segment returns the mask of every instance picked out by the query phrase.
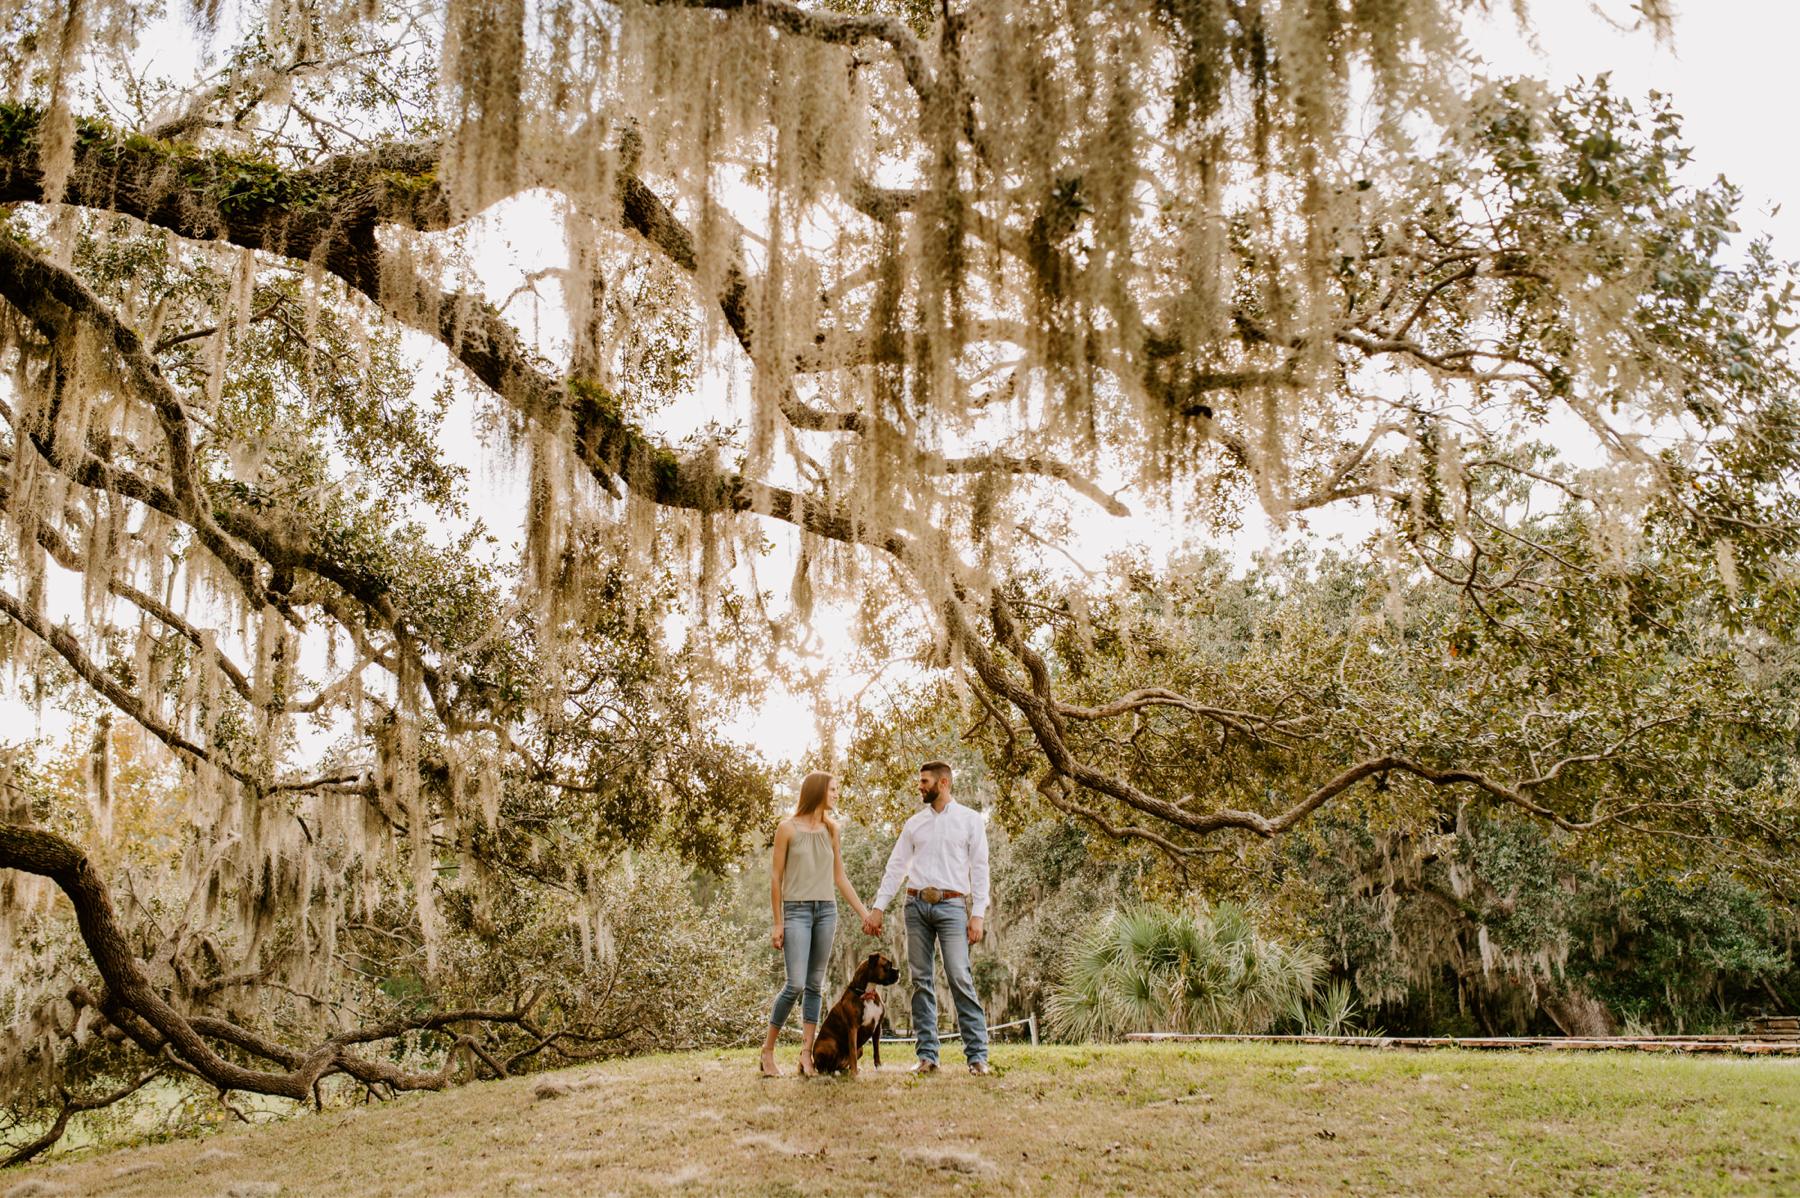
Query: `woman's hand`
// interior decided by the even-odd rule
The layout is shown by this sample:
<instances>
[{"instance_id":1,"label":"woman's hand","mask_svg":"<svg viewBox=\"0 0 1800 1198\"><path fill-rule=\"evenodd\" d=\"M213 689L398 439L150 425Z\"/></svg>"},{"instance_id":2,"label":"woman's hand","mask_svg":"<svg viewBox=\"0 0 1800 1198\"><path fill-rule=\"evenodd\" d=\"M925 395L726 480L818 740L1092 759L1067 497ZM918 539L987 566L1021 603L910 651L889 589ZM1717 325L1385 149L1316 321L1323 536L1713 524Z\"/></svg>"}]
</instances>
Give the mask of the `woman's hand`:
<instances>
[{"instance_id":1,"label":"woman's hand","mask_svg":"<svg viewBox=\"0 0 1800 1198\"><path fill-rule=\"evenodd\" d=\"M771 939L774 948L778 950L782 949L784 945L784 926L778 924L773 929Z\"/></svg>"}]
</instances>

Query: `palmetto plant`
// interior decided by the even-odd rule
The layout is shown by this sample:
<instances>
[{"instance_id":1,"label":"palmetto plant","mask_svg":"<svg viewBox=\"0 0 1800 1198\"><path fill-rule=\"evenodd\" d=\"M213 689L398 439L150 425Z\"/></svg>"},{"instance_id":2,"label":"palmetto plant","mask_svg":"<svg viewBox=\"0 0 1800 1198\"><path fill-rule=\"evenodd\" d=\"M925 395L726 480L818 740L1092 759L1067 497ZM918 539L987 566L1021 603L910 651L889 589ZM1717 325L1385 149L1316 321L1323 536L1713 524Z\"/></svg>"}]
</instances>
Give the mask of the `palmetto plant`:
<instances>
[{"instance_id":1,"label":"palmetto plant","mask_svg":"<svg viewBox=\"0 0 1800 1198\"><path fill-rule=\"evenodd\" d=\"M1350 983L1342 979L1334 979L1310 998L1298 996L1292 999L1284 1015L1283 1023L1288 1029L1303 1035L1322 1036L1381 1036L1381 1029L1364 1026L1358 1021L1363 1012Z\"/></svg>"},{"instance_id":2,"label":"palmetto plant","mask_svg":"<svg viewBox=\"0 0 1800 1198\"><path fill-rule=\"evenodd\" d=\"M1287 945L1260 933L1244 908L1223 903L1186 912L1142 904L1103 915L1071 948L1062 980L1052 988L1048 1016L1052 1034L1075 1040L1111 1040L1133 1031L1266 1033L1291 1006L1312 999L1325 965L1311 949Z\"/></svg>"}]
</instances>

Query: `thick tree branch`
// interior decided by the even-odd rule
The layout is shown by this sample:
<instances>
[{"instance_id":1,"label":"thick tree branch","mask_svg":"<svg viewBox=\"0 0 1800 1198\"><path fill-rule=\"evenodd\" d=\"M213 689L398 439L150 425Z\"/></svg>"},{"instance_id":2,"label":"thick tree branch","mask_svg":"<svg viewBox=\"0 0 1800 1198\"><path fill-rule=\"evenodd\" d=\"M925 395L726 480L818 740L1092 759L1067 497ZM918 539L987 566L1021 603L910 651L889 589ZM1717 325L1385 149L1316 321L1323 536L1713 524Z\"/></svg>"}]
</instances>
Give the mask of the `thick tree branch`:
<instances>
[{"instance_id":1,"label":"thick tree branch","mask_svg":"<svg viewBox=\"0 0 1800 1198\"><path fill-rule=\"evenodd\" d=\"M247 601L259 608L265 599L253 561L219 529L204 498L185 406L135 331L119 319L73 273L44 259L10 236L0 235L0 296L34 322L54 344L70 334L77 323L87 327L116 353L124 376L135 391L152 405L163 431L169 457L169 483L179 517L191 525L209 550L237 580Z\"/></svg>"},{"instance_id":2,"label":"thick tree branch","mask_svg":"<svg viewBox=\"0 0 1800 1198\"><path fill-rule=\"evenodd\" d=\"M324 1054L291 1075L247 1069L218 1055L185 1018L160 996L145 977L118 922L107 889L80 848L51 832L14 825L0 825L0 867L18 870L53 880L73 905L83 940L107 988L100 1005L103 1012L154 1057L166 1043L182 1061L221 1089L236 1089L306 1100L312 1084L332 1061Z\"/></svg>"},{"instance_id":3,"label":"thick tree branch","mask_svg":"<svg viewBox=\"0 0 1800 1198\"><path fill-rule=\"evenodd\" d=\"M1400 753L1381 754L1353 763L1275 815L1227 808L1203 811L1163 800L1081 760L1068 745L1064 719L1127 713L1139 701L1168 703L1168 699L1126 696L1133 701L1100 708L1066 708L1053 699L1047 664L1021 635L1006 600L995 595L990 608L997 639L1024 665L1030 684L1017 682L974 630L960 601L952 599L942 605L947 623L986 688L1008 700L1025 717L1050 766L1049 779L1062 778L1200 837L1236 829L1268 839L1291 829L1327 803L1364 780L1394 772L1410 774L1435 786L1471 785L1567 832L1586 832L1618 821L1650 806L1638 804L1609 811L1598 805L1584 817L1571 818L1535 799L1531 792L1554 783L1569 766L1613 760L1629 741L1678 717L1654 721L1633 730L1605 751L1568 756L1533 778L1510 784L1475 770L1432 767ZM1206 712L1217 721L1220 713Z\"/></svg>"},{"instance_id":4,"label":"thick tree branch","mask_svg":"<svg viewBox=\"0 0 1800 1198\"><path fill-rule=\"evenodd\" d=\"M66 1087L57 1086L61 1106L49 1127L38 1137L14 1150L0 1161L0 1170L28 1162L55 1145L65 1133L72 1117L76 1114L107 1108L127 1098L164 1073L161 1069L152 1069L134 1081L106 1094L87 1097L74 1096Z\"/></svg>"},{"instance_id":5,"label":"thick tree branch","mask_svg":"<svg viewBox=\"0 0 1800 1198\"><path fill-rule=\"evenodd\" d=\"M1166 856L1179 869L1185 871L1187 862L1202 850L1180 845L1155 830L1138 825L1117 825L1100 812L1074 802L1070 793L1071 785L1067 779L1053 773L1046 773L1035 788L1051 805L1067 814L1076 816L1091 823L1108 838L1115 841L1140 840L1151 845Z\"/></svg>"},{"instance_id":6,"label":"thick tree branch","mask_svg":"<svg viewBox=\"0 0 1800 1198\"><path fill-rule=\"evenodd\" d=\"M1019 457L995 452L969 457L944 460L939 468L945 473L953 475L995 473L1044 476L1060 480L1072 490L1090 499L1110 515L1124 518L1132 514L1128 507L1078 471L1064 463L1038 455Z\"/></svg>"},{"instance_id":7,"label":"thick tree branch","mask_svg":"<svg viewBox=\"0 0 1800 1198\"><path fill-rule=\"evenodd\" d=\"M924 104L936 100L936 78L923 46L900 19L888 15L826 12L807 9L786 0L648 0L657 6L693 8L742 13L762 20L782 32L831 44L852 45L873 39L886 43L895 55L912 89Z\"/></svg>"},{"instance_id":8,"label":"thick tree branch","mask_svg":"<svg viewBox=\"0 0 1800 1198\"><path fill-rule=\"evenodd\" d=\"M255 703L252 684L241 668L218 648L216 637L196 627L166 604L117 577L108 575L108 590L157 620L209 657L245 702ZM35 540L58 564L73 572L80 573L84 567L80 554L56 528L39 518L35 525ZM6 478L0 475L0 511L10 511L10 488Z\"/></svg>"},{"instance_id":9,"label":"thick tree branch","mask_svg":"<svg viewBox=\"0 0 1800 1198\"><path fill-rule=\"evenodd\" d=\"M255 785L255 778L231 762L216 756L204 747L193 742L155 716L138 696L129 691L88 656L74 636L66 628L51 625L43 615L4 591L0 591L0 612L53 649L83 681L119 710L185 759L214 766L245 785Z\"/></svg>"},{"instance_id":10,"label":"thick tree branch","mask_svg":"<svg viewBox=\"0 0 1800 1198\"><path fill-rule=\"evenodd\" d=\"M107 988L99 999L83 996L148 1055L168 1058L222 1091L237 1090L305 1101L313 1097L315 1084L332 1073L344 1073L360 1081L406 1090L443 1088L452 1077L458 1052L470 1049L473 1039L460 1035L449 1049L442 1071L412 1074L384 1061L372 1061L347 1051L351 1047L417 1030L437 1030L468 1022L517 1023L530 1018L530 1004L510 1011L476 1009L434 1013L344 1032L308 1050L297 1050L224 1019L181 1014L149 984L119 924L105 884L79 847L49 831L12 824L0 824L0 869L14 869L52 880L73 905L82 938ZM220 1055L209 1043L211 1038L281 1066L284 1072L247 1068Z\"/></svg>"}]
</instances>

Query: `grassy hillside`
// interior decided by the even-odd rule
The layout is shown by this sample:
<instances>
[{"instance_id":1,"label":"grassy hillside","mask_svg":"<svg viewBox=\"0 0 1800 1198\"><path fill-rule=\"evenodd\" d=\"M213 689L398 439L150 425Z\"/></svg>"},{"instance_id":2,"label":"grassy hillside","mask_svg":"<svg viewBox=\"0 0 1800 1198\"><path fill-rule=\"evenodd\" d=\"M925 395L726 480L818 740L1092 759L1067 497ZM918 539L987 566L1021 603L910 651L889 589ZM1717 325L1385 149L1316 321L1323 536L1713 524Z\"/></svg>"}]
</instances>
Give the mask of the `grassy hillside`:
<instances>
[{"instance_id":1,"label":"grassy hillside","mask_svg":"<svg viewBox=\"0 0 1800 1198\"><path fill-rule=\"evenodd\" d=\"M950 1068L929 1081L907 1077L908 1053L892 1052L888 1069L853 1081L759 1080L748 1051L653 1057L508 1081L224 1133L208 1140L146 1146L0 1175L0 1194L470 1195L648 1193L681 1187L703 1194L1127 1193L1742 1194L1800 1193L1800 1061L1686 1059L1645 1055L1418 1054L1252 1045L1138 1046L999 1050L999 1075L983 1080Z\"/></svg>"}]
</instances>

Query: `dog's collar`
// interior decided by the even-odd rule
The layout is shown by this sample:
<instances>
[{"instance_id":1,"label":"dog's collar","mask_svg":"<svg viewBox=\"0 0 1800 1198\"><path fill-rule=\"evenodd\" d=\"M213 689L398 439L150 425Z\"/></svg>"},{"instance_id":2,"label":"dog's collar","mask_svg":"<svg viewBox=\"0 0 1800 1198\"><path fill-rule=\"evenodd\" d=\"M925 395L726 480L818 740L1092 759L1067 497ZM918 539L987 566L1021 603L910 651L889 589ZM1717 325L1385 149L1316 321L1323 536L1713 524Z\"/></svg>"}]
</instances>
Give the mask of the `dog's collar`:
<instances>
[{"instance_id":1,"label":"dog's collar","mask_svg":"<svg viewBox=\"0 0 1800 1198\"><path fill-rule=\"evenodd\" d=\"M879 995L876 987L870 986L862 993L861 997L864 1002L875 1001L879 999Z\"/></svg>"}]
</instances>

